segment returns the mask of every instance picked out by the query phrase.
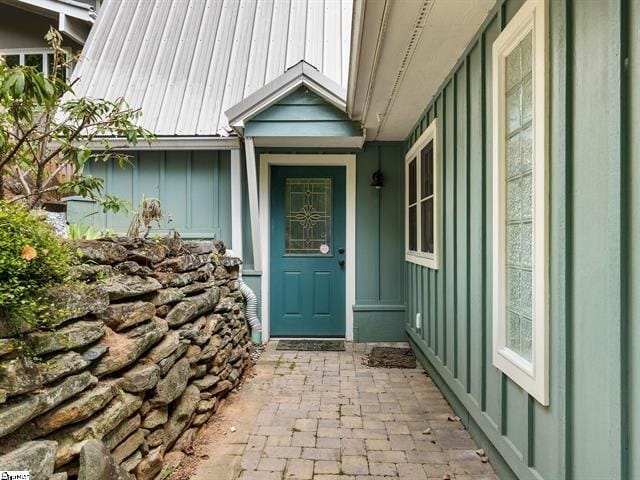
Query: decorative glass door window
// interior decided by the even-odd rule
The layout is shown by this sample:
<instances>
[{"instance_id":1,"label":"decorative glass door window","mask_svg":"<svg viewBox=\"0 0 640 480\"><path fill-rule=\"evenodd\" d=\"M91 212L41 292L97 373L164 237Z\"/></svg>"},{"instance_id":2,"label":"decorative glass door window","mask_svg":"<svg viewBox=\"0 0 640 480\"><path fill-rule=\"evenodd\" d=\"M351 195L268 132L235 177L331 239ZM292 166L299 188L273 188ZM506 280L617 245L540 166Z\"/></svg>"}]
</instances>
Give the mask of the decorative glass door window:
<instances>
[{"instance_id":1,"label":"decorative glass door window","mask_svg":"<svg viewBox=\"0 0 640 480\"><path fill-rule=\"evenodd\" d=\"M544 405L548 404L547 230L546 172L546 138L545 9L544 0L527 0L493 45L494 115L493 211L494 215L493 250L494 364Z\"/></svg>"},{"instance_id":2,"label":"decorative glass door window","mask_svg":"<svg viewBox=\"0 0 640 480\"><path fill-rule=\"evenodd\" d=\"M285 254L303 254L310 255L327 254L331 252L332 203L332 178L287 178L285 184Z\"/></svg>"},{"instance_id":3,"label":"decorative glass door window","mask_svg":"<svg viewBox=\"0 0 640 480\"><path fill-rule=\"evenodd\" d=\"M437 154L437 119L434 119L406 155L406 260L415 263L434 269L438 269L438 207Z\"/></svg>"}]
</instances>

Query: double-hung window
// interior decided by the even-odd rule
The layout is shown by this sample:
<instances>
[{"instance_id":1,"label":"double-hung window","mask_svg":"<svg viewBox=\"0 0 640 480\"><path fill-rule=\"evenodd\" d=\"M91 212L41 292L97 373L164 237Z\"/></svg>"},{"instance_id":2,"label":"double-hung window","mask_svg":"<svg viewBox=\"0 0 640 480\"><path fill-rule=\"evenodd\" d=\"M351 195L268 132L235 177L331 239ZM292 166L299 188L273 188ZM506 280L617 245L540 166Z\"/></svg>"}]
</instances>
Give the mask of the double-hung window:
<instances>
[{"instance_id":1,"label":"double-hung window","mask_svg":"<svg viewBox=\"0 0 640 480\"><path fill-rule=\"evenodd\" d=\"M548 248L547 161L546 138L547 125L546 34L546 17L544 0L527 0L493 44L493 294L493 364L544 405L548 405L548 361L549 355L548 314Z\"/></svg>"},{"instance_id":2,"label":"double-hung window","mask_svg":"<svg viewBox=\"0 0 640 480\"><path fill-rule=\"evenodd\" d=\"M406 164L406 260L415 263L434 269L438 269L438 196L437 167L437 118L433 121L411 148L405 158Z\"/></svg>"},{"instance_id":3,"label":"double-hung window","mask_svg":"<svg viewBox=\"0 0 640 480\"><path fill-rule=\"evenodd\" d=\"M51 49L47 48L28 48L26 49L0 49L0 55L4 60L7 66L11 67L20 65L33 67L47 75L53 70L54 55ZM66 68L59 74L64 76L67 75Z\"/></svg>"}]
</instances>

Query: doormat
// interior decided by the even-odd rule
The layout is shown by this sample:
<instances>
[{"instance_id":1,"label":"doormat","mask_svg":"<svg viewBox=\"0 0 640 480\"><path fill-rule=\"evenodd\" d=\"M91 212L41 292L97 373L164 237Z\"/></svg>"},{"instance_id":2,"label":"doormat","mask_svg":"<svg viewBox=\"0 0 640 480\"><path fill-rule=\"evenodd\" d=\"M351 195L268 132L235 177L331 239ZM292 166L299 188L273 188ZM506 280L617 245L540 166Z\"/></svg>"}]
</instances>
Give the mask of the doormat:
<instances>
[{"instance_id":1,"label":"doormat","mask_svg":"<svg viewBox=\"0 0 640 480\"><path fill-rule=\"evenodd\" d=\"M392 368L416 368L416 357L410 348L380 347L374 347L371 351L365 358L364 364L371 367Z\"/></svg>"},{"instance_id":2,"label":"doormat","mask_svg":"<svg viewBox=\"0 0 640 480\"><path fill-rule=\"evenodd\" d=\"M301 351L345 351L344 341L322 340L279 340L277 345L276 350Z\"/></svg>"}]
</instances>

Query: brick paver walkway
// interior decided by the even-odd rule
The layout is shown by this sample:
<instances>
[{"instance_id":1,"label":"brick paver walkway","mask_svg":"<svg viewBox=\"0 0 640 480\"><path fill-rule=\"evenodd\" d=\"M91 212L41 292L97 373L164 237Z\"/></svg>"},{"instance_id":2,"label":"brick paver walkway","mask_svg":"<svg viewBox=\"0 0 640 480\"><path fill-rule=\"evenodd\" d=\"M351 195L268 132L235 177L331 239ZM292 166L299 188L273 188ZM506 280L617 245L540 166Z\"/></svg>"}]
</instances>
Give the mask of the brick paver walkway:
<instances>
[{"instance_id":1,"label":"brick paver walkway","mask_svg":"<svg viewBox=\"0 0 640 480\"><path fill-rule=\"evenodd\" d=\"M242 391L233 401L236 405L234 423L235 433L227 435L215 445L205 446L209 458L197 467L191 480L269 480L273 479L366 480L397 478L416 480L446 479L457 480L497 480L489 463L476 451L477 447L435 385L422 369L388 369L372 368L362 365L362 356L371 345L347 344L347 352L296 352L276 351L272 342L262 356L257 366L257 375L247 381Z\"/></svg>"}]
</instances>

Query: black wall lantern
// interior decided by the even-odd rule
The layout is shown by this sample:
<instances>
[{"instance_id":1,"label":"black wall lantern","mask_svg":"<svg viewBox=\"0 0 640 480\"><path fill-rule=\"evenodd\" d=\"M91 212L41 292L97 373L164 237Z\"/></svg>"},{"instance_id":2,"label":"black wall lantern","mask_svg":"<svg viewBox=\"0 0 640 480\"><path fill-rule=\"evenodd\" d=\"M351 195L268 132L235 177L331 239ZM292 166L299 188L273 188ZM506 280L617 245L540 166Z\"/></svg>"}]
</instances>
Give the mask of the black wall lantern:
<instances>
[{"instance_id":1,"label":"black wall lantern","mask_svg":"<svg viewBox=\"0 0 640 480\"><path fill-rule=\"evenodd\" d=\"M375 189L380 189L383 187L384 177L381 171L377 169L371 176L371 181L370 186L377 188Z\"/></svg>"}]
</instances>

